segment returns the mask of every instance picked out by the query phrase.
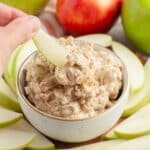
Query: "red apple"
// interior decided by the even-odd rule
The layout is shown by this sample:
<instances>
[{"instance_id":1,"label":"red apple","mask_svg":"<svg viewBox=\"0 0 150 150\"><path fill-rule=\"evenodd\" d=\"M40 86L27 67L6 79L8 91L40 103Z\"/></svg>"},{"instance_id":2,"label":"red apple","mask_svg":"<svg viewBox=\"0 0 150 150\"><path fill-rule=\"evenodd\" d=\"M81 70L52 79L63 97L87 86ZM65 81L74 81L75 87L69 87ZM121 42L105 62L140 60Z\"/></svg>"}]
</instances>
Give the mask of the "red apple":
<instances>
[{"instance_id":1,"label":"red apple","mask_svg":"<svg viewBox=\"0 0 150 150\"><path fill-rule=\"evenodd\" d=\"M101 33L105 33L110 29L117 18L119 14L121 6L121 1L123 0L58 0L57 3L57 16L59 20L59 21L64 28L65 29L69 32L75 35L81 35L85 34L101 32Z\"/></svg>"}]
</instances>

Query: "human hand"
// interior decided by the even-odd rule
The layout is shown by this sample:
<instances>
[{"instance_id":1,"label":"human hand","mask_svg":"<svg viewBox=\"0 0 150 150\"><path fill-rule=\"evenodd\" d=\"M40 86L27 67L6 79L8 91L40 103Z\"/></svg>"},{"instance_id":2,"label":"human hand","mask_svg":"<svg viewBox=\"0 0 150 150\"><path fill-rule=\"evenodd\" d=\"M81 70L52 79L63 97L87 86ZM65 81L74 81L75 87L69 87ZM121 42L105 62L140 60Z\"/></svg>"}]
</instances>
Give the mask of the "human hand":
<instances>
[{"instance_id":1,"label":"human hand","mask_svg":"<svg viewBox=\"0 0 150 150\"><path fill-rule=\"evenodd\" d=\"M0 75L2 74L4 66L5 66L6 62L9 57L11 53L16 47L32 37L34 34L34 33L38 31L40 27L40 23L39 19L33 16L30 16L14 8L12 8L3 4L0 3Z\"/></svg>"}]
</instances>

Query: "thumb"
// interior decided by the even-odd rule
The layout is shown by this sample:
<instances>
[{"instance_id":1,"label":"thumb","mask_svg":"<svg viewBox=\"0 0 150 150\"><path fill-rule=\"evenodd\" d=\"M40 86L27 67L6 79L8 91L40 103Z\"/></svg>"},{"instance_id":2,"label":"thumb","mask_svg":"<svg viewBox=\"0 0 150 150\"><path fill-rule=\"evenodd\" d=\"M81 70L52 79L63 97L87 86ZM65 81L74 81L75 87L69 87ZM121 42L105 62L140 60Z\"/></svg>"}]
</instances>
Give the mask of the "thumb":
<instances>
[{"instance_id":1,"label":"thumb","mask_svg":"<svg viewBox=\"0 0 150 150\"><path fill-rule=\"evenodd\" d=\"M4 34L5 32L5 38L7 35L7 38L6 38L8 42L9 49L12 50L14 49L19 45L31 38L34 34L34 33L38 31L40 27L40 21L37 17L31 16L27 16L23 17L17 18L2 29L6 30L5 31Z\"/></svg>"}]
</instances>

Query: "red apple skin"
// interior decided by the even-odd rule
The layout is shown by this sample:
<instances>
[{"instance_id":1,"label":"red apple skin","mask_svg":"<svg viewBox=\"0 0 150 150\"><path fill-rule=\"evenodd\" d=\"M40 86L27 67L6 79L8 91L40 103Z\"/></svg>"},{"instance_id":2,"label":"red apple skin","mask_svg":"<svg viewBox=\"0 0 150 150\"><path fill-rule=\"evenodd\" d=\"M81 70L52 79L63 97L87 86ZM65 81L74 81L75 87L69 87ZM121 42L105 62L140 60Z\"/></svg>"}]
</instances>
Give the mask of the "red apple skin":
<instances>
[{"instance_id":1,"label":"red apple skin","mask_svg":"<svg viewBox=\"0 0 150 150\"><path fill-rule=\"evenodd\" d=\"M58 0L57 3L56 7L57 9L57 16L60 23L64 28L67 31L73 34L74 35L80 35L94 33L100 32L101 33L105 33L109 31L109 30L113 25L119 15L121 7L122 0Z\"/></svg>"}]
</instances>

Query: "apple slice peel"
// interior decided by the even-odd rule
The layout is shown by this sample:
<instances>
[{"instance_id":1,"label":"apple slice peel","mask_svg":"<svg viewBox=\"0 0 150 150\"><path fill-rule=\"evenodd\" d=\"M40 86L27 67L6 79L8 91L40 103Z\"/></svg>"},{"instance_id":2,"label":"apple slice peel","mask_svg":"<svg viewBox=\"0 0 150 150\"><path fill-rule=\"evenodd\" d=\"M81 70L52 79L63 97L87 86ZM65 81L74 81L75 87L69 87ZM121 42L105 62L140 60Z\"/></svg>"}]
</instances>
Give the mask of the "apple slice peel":
<instances>
[{"instance_id":1,"label":"apple slice peel","mask_svg":"<svg viewBox=\"0 0 150 150\"><path fill-rule=\"evenodd\" d=\"M124 116L128 116L134 113L142 107L147 103L150 101L150 78L149 80L150 74L150 59L148 59L144 67L145 73L145 80L143 88L138 92L133 94L134 95L130 94L132 95L130 96L127 104L124 110L123 115Z\"/></svg>"},{"instance_id":2,"label":"apple slice peel","mask_svg":"<svg viewBox=\"0 0 150 150\"><path fill-rule=\"evenodd\" d=\"M148 104L145 106L137 112L128 118L124 121L118 126L116 127L115 132L119 137L124 138L134 138L136 137L145 135L150 133L150 115L149 117L150 111L150 104Z\"/></svg>"},{"instance_id":3,"label":"apple slice peel","mask_svg":"<svg viewBox=\"0 0 150 150\"><path fill-rule=\"evenodd\" d=\"M23 115L20 113L14 112L10 110L0 107L0 127L4 127L12 124L16 122L22 118L23 118Z\"/></svg>"},{"instance_id":4,"label":"apple slice peel","mask_svg":"<svg viewBox=\"0 0 150 150\"><path fill-rule=\"evenodd\" d=\"M25 120L23 119L20 120L16 123L8 127L8 129L12 130L16 130L17 129L19 131L34 133L36 136L31 143L26 146L27 149L40 150L54 150L55 148L54 149L54 144L40 133Z\"/></svg>"},{"instance_id":5,"label":"apple slice peel","mask_svg":"<svg viewBox=\"0 0 150 150\"><path fill-rule=\"evenodd\" d=\"M21 111L21 109L18 101L16 96L12 91L5 81L4 80L3 78L0 78L0 106L7 107L5 108L11 109L17 111Z\"/></svg>"},{"instance_id":6,"label":"apple slice peel","mask_svg":"<svg viewBox=\"0 0 150 150\"><path fill-rule=\"evenodd\" d=\"M14 130L10 130L6 128L2 129L0 129L0 150L15 150L24 149L27 145L31 143L35 136L35 134L27 132L20 131Z\"/></svg>"}]
</instances>

